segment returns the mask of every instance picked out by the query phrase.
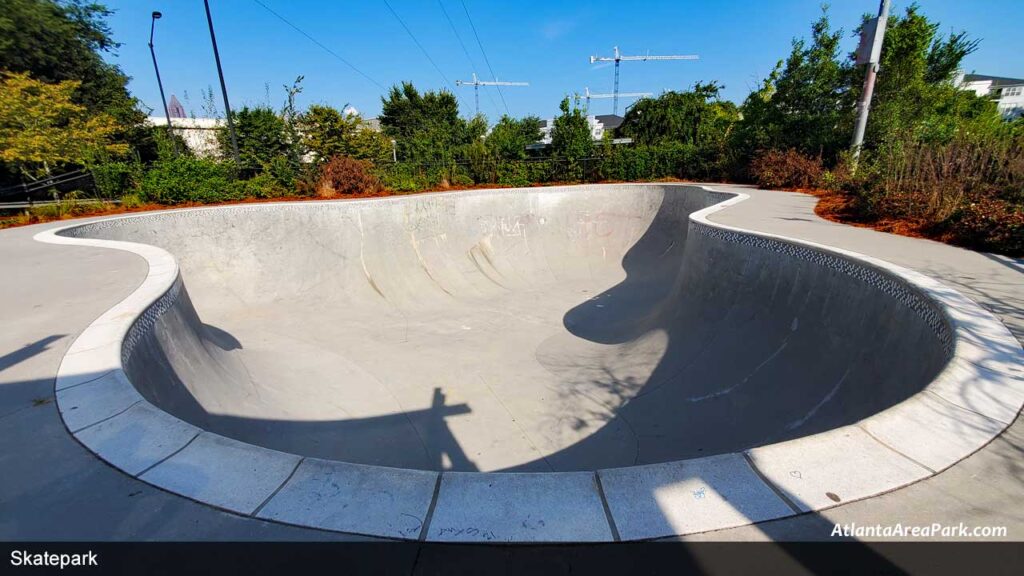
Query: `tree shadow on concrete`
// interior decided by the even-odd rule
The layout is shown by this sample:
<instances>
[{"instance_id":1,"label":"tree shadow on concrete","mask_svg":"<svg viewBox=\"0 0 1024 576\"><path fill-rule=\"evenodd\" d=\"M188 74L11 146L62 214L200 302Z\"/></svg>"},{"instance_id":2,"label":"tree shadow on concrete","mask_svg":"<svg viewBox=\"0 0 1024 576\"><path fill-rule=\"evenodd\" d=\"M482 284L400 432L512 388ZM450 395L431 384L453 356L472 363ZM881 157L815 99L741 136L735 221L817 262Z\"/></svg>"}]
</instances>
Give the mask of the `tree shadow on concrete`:
<instances>
[{"instance_id":1,"label":"tree shadow on concrete","mask_svg":"<svg viewBox=\"0 0 1024 576\"><path fill-rule=\"evenodd\" d=\"M778 255L757 247L734 247L699 234L688 239L688 215L694 208L667 195L649 228L623 258L625 280L569 310L562 319L567 332L601 350L627 348L655 333L664 334L663 351L646 378L622 372L623 361L610 355L538 351L538 359L549 371L563 377L565 395L587 391L603 400L592 416L606 424L592 435L547 457L560 470L594 470L591 448L614 429L627 428L637 446L632 460L614 465L647 464L734 452L810 435L851 424L896 404L919 392L940 370L946 358L937 338L920 318L892 302L872 303L883 296L871 289L862 294L841 292L848 285L858 286L852 278L812 262ZM925 334L919 343L903 334Z\"/></svg>"}]
</instances>

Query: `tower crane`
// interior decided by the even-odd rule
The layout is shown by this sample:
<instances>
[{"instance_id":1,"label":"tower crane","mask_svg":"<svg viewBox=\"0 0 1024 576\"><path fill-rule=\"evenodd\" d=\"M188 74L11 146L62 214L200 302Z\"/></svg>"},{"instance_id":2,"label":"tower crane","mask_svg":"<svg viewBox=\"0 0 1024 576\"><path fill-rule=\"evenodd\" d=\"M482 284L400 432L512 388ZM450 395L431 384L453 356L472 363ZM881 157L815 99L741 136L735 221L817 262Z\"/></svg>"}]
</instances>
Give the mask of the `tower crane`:
<instances>
[{"instance_id":1,"label":"tower crane","mask_svg":"<svg viewBox=\"0 0 1024 576\"><path fill-rule=\"evenodd\" d=\"M479 114L479 86L529 86L529 82L512 82L493 80L495 81L487 81L479 80L474 72L471 81L456 80L456 86L473 86L475 94L475 102L476 114Z\"/></svg>"},{"instance_id":2,"label":"tower crane","mask_svg":"<svg viewBox=\"0 0 1024 576\"><path fill-rule=\"evenodd\" d=\"M613 94L607 93L601 94L591 93L587 87L583 95L576 94L575 99L578 102L581 98L585 99L585 115L589 110L590 99L624 98L634 97L639 98L651 97L653 94L649 92L633 92Z\"/></svg>"},{"instance_id":3,"label":"tower crane","mask_svg":"<svg viewBox=\"0 0 1024 576\"><path fill-rule=\"evenodd\" d=\"M656 61L679 60L698 60L700 56L694 55L657 55L625 56L620 53L619 48L615 45L612 57L590 56L590 63L593 64L599 62L614 62L614 68L613 113L617 114L618 108L619 84L619 69L621 61Z\"/></svg>"}]
</instances>

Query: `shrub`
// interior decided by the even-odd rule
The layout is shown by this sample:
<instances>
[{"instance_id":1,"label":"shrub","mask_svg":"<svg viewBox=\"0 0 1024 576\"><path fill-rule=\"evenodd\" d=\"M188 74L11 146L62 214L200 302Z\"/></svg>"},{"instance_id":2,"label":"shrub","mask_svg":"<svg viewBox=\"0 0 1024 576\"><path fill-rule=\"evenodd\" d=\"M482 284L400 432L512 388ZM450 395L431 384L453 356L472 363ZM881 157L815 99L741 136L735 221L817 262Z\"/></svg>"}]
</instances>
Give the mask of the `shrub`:
<instances>
[{"instance_id":1,"label":"shrub","mask_svg":"<svg viewBox=\"0 0 1024 576\"><path fill-rule=\"evenodd\" d=\"M277 156L289 157L294 155L294 146L289 140L286 131L286 124L283 118L268 107L260 106L252 108L246 106L232 113L242 169L252 173L260 171ZM218 132L218 141L224 158L232 158L233 150L230 134L226 128L221 128Z\"/></svg>"},{"instance_id":2,"label":"shrub","mask_svg":"<svg viewBox=\"0 0 1024 576\"><path fill-rule=\"evenodd\" d=\"M142 170L141 165L135 162L112 161L90 166L89 170L92 175L95 187L100 196L107 198L117 198L133 190L141 178Z\"/></svg>"},{"instance_id":3,"label":"shrub","mask_svg":"<svg viewBox=\"0 0 1024 576\"><path fill-rule=\"evenodd\" d=\"M373 172L373 166L371 162L343 156L336 156L327 162L320 170L320 174L316 187L317 194L325 198L330 198L340 195L349 195L374 192L380 188L380 182Z\"/></svg>"},{"instance_id":4,"label":"shrub","mask_svg":"<svg viewBox=\"0 0 1024 576\"><path fill-rule=\"evenodd\" d=\"M127 209L132 209L141 207L146 204L139 195L134 193L125 194L125 195L121 197L121 207Z\"/></svg>"},{"instance_id":5,"label":"shrub","mask_svg":"<svg viewBox=\"0 0 1024 576\"><path fill-rule=\"evenodd\" d=\"M245 180L239 179L230 183L229 188L228 199L239 198L275 198L286 196L290 189L285 187L275 178L272 175L264 173Z\"/></svg>"},{"instance_id":6,"label":"shrub","mask_svg":"<svg viewBox=\"0 0 1024 576\"><path fill-rule=\"evenodd\" d=\"M421 185L420 179L414 166L406 163L387 163L376 167L374 173L379 179L382 186L390 190L401 192L411 192L424 188L425 184Z\"/></svg>"},{"instance_id":7,"label":"shrub","mask_svg":"<svg viewBox=\"0 0 1024 576\"><path fill-rule=\"evenodd\" d=\"M1000 252L1015 257L1024 256L1024 208L1001 199L989 198L980 198L975 201L967 203L958 209L949 220L936 227L938 232L954 243L974 249Z\"/></svg>"},{"instance_id":8,"label":"shrub","mask_svg":"<svg viewBox=\"0 0 1024 576\"><path fill-rule=\"evenodd\" d=\"M765 150L755 155L750 165L750 172L754 181L762 188L811 188L818 184L822 176L823 168L820 158L813 158L806 156L795 150L791 149L785 151L773 150Z\"/></svg>"},{"instance_id":9,"label":"shrub","mask_svg":"<svg viewBox=\"0 0 1024 576\"><path fill-rule=\"evenodd\" d=\"M25 213L32 221L44 221L74 217L102 211L113 207L113 203L89 198L84 198L82 192L77 190L68 193L62 198L58 198L55 203L35 206L28 209Z\"/></svg>"},{"instance_id":10,"label":"shrub","mask_svg":"<svg viewBox=\"0 0 1024 576\"><path fill-rule=\"evenodd\" d=\"M704 177L707 171L702 165L698 147L692 144L676 143L666 143L652 146L616 146L611 148L599 162L595 177L600 179L629 181L634 180L652 180L670 177L679 178L689 178Z\"/></svg>"},{"instance_id":11,"label":"shrub","mask_svg":"<svg viewBox=\"0 0 1024 576\"><path fill-rule=\"evenodd\" d=\"M463 172L459 171L455 171L453 174L450 182L452 186L463 187L467 187L472 186L476 183L473 178Z\"/></svg>"},{"instance_id":12,"label":"shrub","mask_svg":"<svg viewBox=\"0 0 1024 576\"><path fill-rule=\"evenodd\" d=\"M211 160L182 156L177 158L155 162L142 180L139 190L139 198L145 202L153 202L165 204L174 204L186 202L206 203L238 199L242 197L237 187L232 185L234 175L227 165Z\"/></svg>"},{"instance_id":13,"label":"shrub","mask_svg":"<svg viewBox=\"0 0 1024 576\"><path fill-rule=\"evenodd\" d=\"M277 187L281 188L282 190L293 189L301 175L301 167L292 162L287 156L276 156L264 165L264 173L270 176Z\"/></svg>"},{"instance_id":14,"label":"shrub","mask_svg":"<svg viewBox=\"0 0 1024 576\"><path fill-rule=\"evenodd\" d=\"M530 165L525 162L502 162L497 164L496 169L496 177L497 183L506 186L522 187L530 185L533 181L529 172Z\"/></svg>"}]
</instances>

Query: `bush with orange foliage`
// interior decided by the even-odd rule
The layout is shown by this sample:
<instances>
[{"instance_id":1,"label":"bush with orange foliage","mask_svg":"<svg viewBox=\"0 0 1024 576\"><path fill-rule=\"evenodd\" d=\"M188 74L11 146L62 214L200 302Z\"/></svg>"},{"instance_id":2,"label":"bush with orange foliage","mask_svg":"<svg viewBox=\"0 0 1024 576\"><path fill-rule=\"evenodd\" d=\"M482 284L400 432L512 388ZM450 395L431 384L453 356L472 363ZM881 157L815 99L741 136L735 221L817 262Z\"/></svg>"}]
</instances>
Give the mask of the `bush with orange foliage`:
<instances>
[{"instance_id":1,"label":"bush with orange foliage","mask_svg":"<svg viewBox=\"0 0 1024 576\"><path fill-rule=\"evenodd\" d=\"M822 159L806 156L793 149L783 151L775 150L767 150L759 152L750 163L750 173L756 183L761 187L774 189L785 188L798 188L805 189L817 187L823 174Z\"/></svg>"},{"instance_id":2,"label":"bush with orange foliage","mask_svg":"<svg viewBox=\"0 0 1024 576\"><path fill-rule=\"evenodd\" d=\"M373 164L366 160L359 160L345 156L335 156L320 168L315 188L317 195L324 198L332 198L340 195L345 196L350 195L374 193L380 189L380 182L373 172Z\"/></svg>"}]
</instances>

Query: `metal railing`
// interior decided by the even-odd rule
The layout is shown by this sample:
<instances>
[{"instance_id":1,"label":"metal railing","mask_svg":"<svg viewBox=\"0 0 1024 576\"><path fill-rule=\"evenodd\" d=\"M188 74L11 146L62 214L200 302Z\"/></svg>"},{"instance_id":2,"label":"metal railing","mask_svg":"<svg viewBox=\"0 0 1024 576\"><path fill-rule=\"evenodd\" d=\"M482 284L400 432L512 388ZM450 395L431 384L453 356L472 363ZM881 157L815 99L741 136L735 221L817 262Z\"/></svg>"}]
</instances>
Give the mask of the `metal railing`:
<instances>
[{"instance_id":1,"label":"metal railing","mask_svg":"<svg viewBox=\"0 0 1024 576\"><path fill-rule=\"evenodd\" d=\"M53 175L42 179L27 183L23 183L5 188L0 188L0 198L12 196L28 196L36 192L58 187L87 178L92 180L92 174L87 168L81 168L58 175ZM94 186L94 181L89 183Z\"/></svg>"}]
</instances>

